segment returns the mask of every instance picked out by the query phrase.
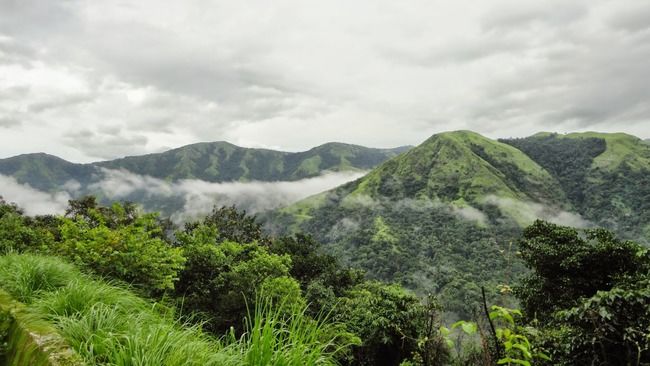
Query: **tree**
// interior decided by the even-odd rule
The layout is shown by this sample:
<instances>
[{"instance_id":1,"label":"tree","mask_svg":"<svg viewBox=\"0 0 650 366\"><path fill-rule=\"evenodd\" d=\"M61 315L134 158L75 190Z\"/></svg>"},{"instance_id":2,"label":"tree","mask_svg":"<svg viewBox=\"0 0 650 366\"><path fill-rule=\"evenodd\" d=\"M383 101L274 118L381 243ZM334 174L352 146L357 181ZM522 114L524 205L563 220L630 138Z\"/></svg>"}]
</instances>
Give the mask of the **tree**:
<instances>
[{"instance_id":1,"label":"tree","mask_svg":"<svg viewBox=\"0 0 650 366\"><path fill-rule=\"evenodd\" d=\"M54 240L54 235L46 229L41 226L38 221L24 215L22 210L13 203L7 203L0 195L0 254L6 253L10 251L15 251L20 252L45 250L51 246Z\"/></svg>"},{"instance_id":2,"label":"tree","mask_svg":"<svg viewBox=\"0 0 650 366\"><path fill-rule=\"evenodd\" d=\"M227 240L239 243L250 243L255 242L265 245L269 244L269 237L264 234L261 226L257 221L256 217L247 215L245 210L240 211L234 206L223 206L219 208L215 206L210 214L208 215L200 222L187 223L185 226L185 231L191 231L202 224L216 228L217 242Z\"/></svg>"},{"instance_id":3,"label":"tree","mask_svg":"<svg viewBox=\"0 0 650 366\"><path fill-rule=\"evenodd\" d=\"M515 290L531 323L539 324L541 328L541 338L555 365L635 365L648 364L650 360L650 281L648 275L650 268L650 256L647 249L633 242L619 240L609 231L602 229L579 230L538 221L525 230L520 246L522 257L532 272Z\"/></svg>"},{"instance_id":4,"label":"tree","mask_svg":"<svg viewBox=\"0 0 650 366\"><path fill-rule=\"evenodd\" d=\"M398 285L388 285L377 282L366 282L354 287L343 297L339 299L340 303L335 311L334 320L346 323L350 331L360 336L363 344L353 349L355 364L364 365L397 365L416 356L426 358L427 364L446 359L446 352L440 348L443 339L435 332L430 331L429 326L436 324L437 308L434 303L430 303L431 307L422 303L418 297L406 291ZM433 336L428 340L424 340L426 335Z\"/></svg>"},{"instance_id":5,"label":"tree","mask_svg":"<svg viewBox=\"0 0 650 366\"><path fill-rule=\"evenodd\" d=\"M208 321L206 328L216 334L220 334L232 327L236 330L243 330L243 321L249 308L254 305L257 290L265 289L268 293L273 287L276 291L268 296L277 298L285 296L301 304L305 302L299 295L299 286L296 280L288 277L291 264L290 256L270 253L266 247L253 243L248 244L231 241L220 241L221 236L216 228L210 225L199 224L192 229L176 233L177 242L188 261L180 274L175 292L177 297L183 298L183 310L192 313L204 314Z\"/></svg>"},{"instance_id":6,"label":"tree","mask_svg":"<svg viewBox=\"0 0 650 366\"><path fill-rule=\"evenodd\" d=\"M521 301L524 310L528 316L542 318L558 310L569 308L577 304L578 300L593 296L599 291L607 291L614 287L621 277L648 273L650 262L647 255L638 255L644 249L634 242L617 240L612 232L602 229L588 229L581 232L573 228L561 226L539 220L524 230L523 237L519 244L522 259L533 272L524 279L521 286L515 288L515 293Z\"/></svg>"}]
</instances>

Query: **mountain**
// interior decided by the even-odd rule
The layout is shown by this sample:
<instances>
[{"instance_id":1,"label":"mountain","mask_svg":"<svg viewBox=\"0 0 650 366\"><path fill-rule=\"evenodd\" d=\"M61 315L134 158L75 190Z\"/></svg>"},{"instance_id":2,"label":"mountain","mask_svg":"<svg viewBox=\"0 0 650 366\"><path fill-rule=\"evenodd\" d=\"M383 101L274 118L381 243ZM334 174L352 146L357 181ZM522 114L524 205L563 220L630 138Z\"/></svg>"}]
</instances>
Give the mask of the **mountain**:
<instances>
[{"instance_id":1,"label":"mountain","mask_svg":"<svg viewBox=\"0 0 650 366\"><path fill-rule=\"evenodd\" d=\"M44 191L58 190L69 181L74 180L84 184L101 179L100 168L125 170L136 174L145 175L170 181L185 179L199 179L212 182L249 181L291 181L317 176L325 171L361 171L370 169L388 159L408 150L409 146L400 147L392 149L377 149L341 143L328 143L304 152L291 153L264 149L243 148L226 142L213 142L189 145L161 153L130 157L87 164L75 164L54 156L42 153L20 155L0 160L0 174L14 177L19 182Z\"/></svg>"},{"instance_id":2,"label":"mountain","mask_svg":"<svg viewBox=\"0 0 650 366\"><path fill-rule=\"evenodd\" d=\"M97 168L89 164L75 164L54 156L42 153L35 153L20 155L4 159L0 159L0 174L14 177L19 183L28 184L32 187L42 191L63 190L65 185L73 180L82 183L88 183L93 179L93 175L98 173Z\"/></svg>"},{"instance_id":3,"label":"mountain","mask_svg":"<svg viewBox=\"0 0 650 366\"><path fill-rule=\"evenodd\" d=\"M608 223L610 219L621 229L638 225L639 230L627 236L643 240L643 231L650 232L647 228L650 199L648 147L632 136L619 134L574 134L561 136L544 133L527 138L495 141L469 131L457 131L434 135L419 146L383 163L362 178L269 214L264 218L269 229L277 233L304 231L313 235L330 251L350 264L365 269L370 277L386 281L396 281L421 293L436 292L448 309L462 316L472 315L473 305L479 303L481 284L492 290L500 283L508 283L523 271L513 244L524 226L539 218L563 224L579 226ZM604 211L613 209L619 217Z\"/></svg>"},{"instance_id":4,"label":"mountain","mask_svg":"<svg viewBox=\"0 0 650 366\"><path fill-rule=\"evenodd\" d=\"M320 191L328 189L344 182L409 149L405 147L390 149L376 149L341 143L328 143L304 152L291 153L264 149L255 149L239 147L226 142L214 142L189 145L162 153L131 157L88 164L75 164L47 154L28 154L0 160L0 174L13 177L21 184L27 184L39 190L52 193L63 191L74 197L90 194L98 196L101 202L106 203L115 200L127 200L140 203L147 210L161 211L165 215L176 215L174 219L182 220L206 213L213 204L237 204L240 208L257 211L280 206ZM276 184L228 184L220 185L212 183L251 182L285 182ZM296 182L305 178L313 178L303 186ZM19 200L19 197L4 197L9 200ZM320 175L329 172L341 172L337 174ZM0 187L0 196L4 193Z\"/></svg>"},{"instance_id":5,"label":"mountain","mask_svg":"<svg viewBox=\"0 0 650 366\"><path fill-rule=\"evenodd\" d=\"M376 149L341 143L328 143L304 152L292 153L263 149L242 148L226 142L214 142L189 145L162 153L131 157L96 163L95 166L113 169L125 169L134 173L172 181L180 179L199 179L211 182L244 181L292 181L317 176L326 171L368 170L408 149L404 147L393 149Z\"/></svg>"},{"instance_id":6,"label":"mountain","mask_svg":"<svg viewBox=\"0 0 650 366\"><path fill-rule=\"evenodd\" d=\"M593 223L613 230L622 237L650 244L650 146L642 140L634 136L622 133L609 134L593 132L562 134L544 133L521 139L500 140L521 150L547 170L560 184L574 210Z\"/></svg>"}]
</instances>

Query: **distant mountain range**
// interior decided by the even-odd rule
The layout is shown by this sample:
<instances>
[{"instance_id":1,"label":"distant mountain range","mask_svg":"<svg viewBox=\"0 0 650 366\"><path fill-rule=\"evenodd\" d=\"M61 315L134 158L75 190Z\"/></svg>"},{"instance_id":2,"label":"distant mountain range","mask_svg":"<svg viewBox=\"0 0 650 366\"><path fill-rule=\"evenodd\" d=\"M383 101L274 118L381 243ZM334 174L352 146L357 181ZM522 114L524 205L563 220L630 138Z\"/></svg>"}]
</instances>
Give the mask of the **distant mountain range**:
<instances>
[{"instance_id":1,"label":"distant mountain range","mask_svg":"<svg viewBox=\"0 0 650 366\"><path fill-rule=\"evenodd\" d=\"M72 180L84 185L97 180L101 168L120 170L170 181L186 179L200 179L208 182L293 181L317 176L326 171L362 171L370 169L410 148L406 146L392 149L377 149L342 143L328 143L303 152L287 152L241 147L225 142L210 142L193 144L161 153L127 157L118 159L87 164L76 164L45 153L26 154L0 160L0 174L14 177L19 183L28 184L34 188L44 191L58 190Z\"/></svg>"},{"instance_id":2,"label":"distant mountain range","mask_svg":"<svg viewBox=\"0 0 650 366\"><path fill-rule=\"evenodd\" d=\"M18 182L44 192L52 193L66 191L72 198L88 194L96 195L105 203L115 200L128 200L142 204L145 209L162 211L166 215L187 216L180 210L191 211L193 216L209 209L211 203L237 204L243 208L257 211L281 205L342 183L409 149L408 146L391 149L377 149L342 143L328 143L303 152L287 152L240 147L226 142L213 142L193 144L161 153L130 157L87 164L76 164L44 153L26 154L0 160L0 175L12 177ZM276 187L272 184L258 187L254 184L246 186L245 182L297 182L310 178L315 179L303 193L295 184ZM5 197L10 200L19 198Z\"/></svg>"},{"instance_id":3,"label":"distant mountain range","mask_svg":"<svg viewBox=\"0 0 650 366\"><path fill-rule=\"evenodd\" d=\"M268 228L278 233L301 231L310 233L350 264L365 269L371 277L387 281L397 281L422 293L431 291L439 294L448 308L468 316L472 310L467 304L478 304L479 284L486 284L494 290L499 283L507 283L522 270L516 256L516 247L512 245L524 226L539 218L574 226L603 226L613 229L623 237L650 244L650 146L634 136L622 134L581 133L569 134L539 133L528 138L492 140L469 130L436 134L420 145L380 165L362 178L274 212L265 217Z\"/></svg>"}]
</instances>

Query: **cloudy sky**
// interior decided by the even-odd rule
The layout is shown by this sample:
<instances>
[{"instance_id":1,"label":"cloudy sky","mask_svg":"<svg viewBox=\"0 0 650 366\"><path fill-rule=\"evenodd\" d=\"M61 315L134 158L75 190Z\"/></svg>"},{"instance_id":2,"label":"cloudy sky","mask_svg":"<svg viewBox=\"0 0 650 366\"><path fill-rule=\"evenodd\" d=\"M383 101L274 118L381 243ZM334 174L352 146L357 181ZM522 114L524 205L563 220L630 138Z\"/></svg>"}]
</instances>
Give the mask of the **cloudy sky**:
<instances>
[{"instance_id":1,"label":"cloudy sky","mask_svg":"<svg viewBox=\"0 0 650 366\"><path fill-rule=\"evenodd\" d=\"M562 132L580 130L623 131L650 139L650 0L459 1L307 0L242 1L0 0L0 158L22 153L42 151L80 162L153 152L200 141L226 140L243 146L301 150L332 140L378 147L417 144L435 132L466 128L494 137L523 136L542 130Z\"/></svg>"}]
</instances>

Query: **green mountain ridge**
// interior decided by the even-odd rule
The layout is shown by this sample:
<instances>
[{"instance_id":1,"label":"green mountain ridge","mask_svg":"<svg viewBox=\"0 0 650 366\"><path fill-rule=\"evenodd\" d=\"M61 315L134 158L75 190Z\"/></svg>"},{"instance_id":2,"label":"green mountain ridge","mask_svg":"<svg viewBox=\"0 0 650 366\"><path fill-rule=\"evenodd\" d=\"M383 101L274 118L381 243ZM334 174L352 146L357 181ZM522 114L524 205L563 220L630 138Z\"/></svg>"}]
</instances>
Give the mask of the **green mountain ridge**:
<instances>
[{"instance_id":1,"label":"green mountain ridge","mask_svg":"<svg viewBox=\"0 0 650 366\"><path fill-rule=\"evenodd\" d=\"M438 134L398 158L390 160L373 171L367 176L354 193L362 193L371 195L396 196L416 198L423 197L452 202L475 202L490 194L518 199L552 201L561 195L560 187L546 171L520 151L508 145L488 139L472 131L457 131Z\"/></svg>"},{"instance_id":2,"label":"green mountain ridge","mask_svg":"<svg viewBox=\"0 0 650 366\"><path fill-rule=\"evenodd\" d=\"M212 182L249 181L293 181L317 176L326 171L364 171L411 148L406 146L393 149L377 149L341 143L328 143L303 152L294 153L262 149L244 148L225 142L214 142L189 145L161 153L130 157L86 164L76 164L54 156L42 153L20 155L0 160L0 174L14 177L20 184L28 184L34 188L49 192L60 190L67 182L76 181L84 186L102 179L101 168L125 170L135 174L146 175L169 181L185 179L199 179Z\"/></svg>"},{"instance_id":3,"label":"green mountain ridge","mask_svg":"<svg viewBox=\"0 0 650 366\"><path fill-rule=\"evenodd\" d=\"M501 140L518 148L536 161L554 176L560 184L574 210L595 224L616 231L621 237L650 243L650 146L637 137L622 133L607 133L585 132L583 133L537 135L521 139Z\"/></svg>"},{"instance_id":4,"label":"green mountain ridge","mask_svg":"<svg viewBox=\"0 0 650 366\"><path fill-rule=\"evenodd\" d=\"M435 135L413 149L380 165L362 178L264 216L269 229L276 232L304 231L313 235L347 263L365 269L370 277L386 281L396 281L421 293L433 292L438 294L451 311L467 316L473 311L464 304L478 303L480 284L495 289L497 284L507 282L522 271L511 243L520 234L522 227L539 218L566 224L599 225L625 232L625 237L649 243L650 181L649 147L630 135L589 133L562 135L542 133L523 139L492 140L470 131L455 131Z\"/></svg>"},{"instance_id":5,"label":"green mountain ridge","mask_svg":"<svg viewBox=\"0 0 650 366\"><path fill-rule=\"evenodd\" d=\"M0 159L0 174L13 177L21 184L28 184L32 187L39 190L49 192L47 191L61 190L66 183L72 180L75 180L80 183L89 183L97 173L97 168L89 164L78 164L70 162L55 156L43 153L33 153L31 154L24 154L4 159Z\"/></svg>"},{"instance_id":6,"label":"green mountain ridge","mask_svg":"<svg viewBox=\"0 0 650 366\"><path fill-rule=\"evenodd\" d=\"M317 176L325 171L369 170L389 158L393 157L409 148L403 147L392 149L377 149L342 143L328 143L303 152L293 153L263 149L242 148L226 142L215 142L194 144L162 153L131 157L96 163L93 165L113 169L125 169L134 173L172 181L180 179L199 179L211 182L240 181L292 181Z\"/></svg>"}]
</instances>

